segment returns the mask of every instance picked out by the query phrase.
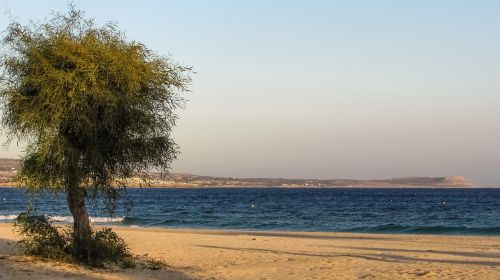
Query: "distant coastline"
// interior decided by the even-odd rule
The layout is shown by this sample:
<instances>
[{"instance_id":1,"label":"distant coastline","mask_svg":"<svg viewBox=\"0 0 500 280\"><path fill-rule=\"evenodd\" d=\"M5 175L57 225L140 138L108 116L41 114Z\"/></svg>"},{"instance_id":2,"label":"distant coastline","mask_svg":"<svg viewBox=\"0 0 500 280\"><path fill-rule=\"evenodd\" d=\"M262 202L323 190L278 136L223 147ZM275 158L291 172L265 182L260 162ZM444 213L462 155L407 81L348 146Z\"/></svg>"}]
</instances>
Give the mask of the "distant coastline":
<instances>
[{"instance_id":1,"label":"distant coastline","mask_svg":"<svg viewBox=\"0 0 500 280\"><path fill-rule=\"evenodd\" d=\"M297 179L275 178L247 178L225 177L202 176L198 175L173 173L163 177L155 173L150 174L152 180L147 184L141 183L140 178L133 178L129 179L127 186L132 187L173 188L198 188L209 187L232 188L314 188L462 188L477 187L472 183L468 182L463 176L435 177L419 177L397 178L382 180L365 180L343 179L319 180L321 179Z\"/></svg>"},{"instance_id":2,"label":"distant coastline","mask_svg":"<svg viewBox=\"0 0 500 280\"><path fill-rule=\"evenodd\" d=\"M226 177L204 176L182 173L172 173L165 176L158 173L152 173L148 174L151 179L145 184L140 178L130 178L126 181L128 187L178 188L225 187L261 187L308 188L453 188L476 187L476 185L468 181L462 176L430 177L412 177L372 180L340 179L331 179L327 180L315 179L297 179L275 178L246 178ZM16 186L15 178L20 164L20 160L0 158L0 186Z\"/></svg>"}]
</instances>

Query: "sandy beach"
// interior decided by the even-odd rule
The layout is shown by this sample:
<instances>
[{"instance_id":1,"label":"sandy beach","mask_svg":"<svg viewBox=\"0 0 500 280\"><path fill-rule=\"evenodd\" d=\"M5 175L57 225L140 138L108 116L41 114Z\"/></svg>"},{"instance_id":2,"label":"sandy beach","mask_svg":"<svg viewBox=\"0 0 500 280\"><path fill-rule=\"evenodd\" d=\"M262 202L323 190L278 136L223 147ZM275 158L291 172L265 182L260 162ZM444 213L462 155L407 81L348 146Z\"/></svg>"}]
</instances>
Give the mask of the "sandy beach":
<instances>
[{"instance_id":1,"label":"sandy beach","mask_svg":"<svg viewBox=\"0 0 500 280\"><path fill-rule=\"evenodd\" d=\"M17 239L11 224L0 224L0 279L214 279L500 279L500 237L364 234L341 233L291 232L253 232L114 227L117 232L128 242L134 254L143 255L162 259L169 265L169 269L158 271L145 269L105 270L84 268L70 264L42 262L16 255L11 242Z\"/></svg>"}]
</instances>

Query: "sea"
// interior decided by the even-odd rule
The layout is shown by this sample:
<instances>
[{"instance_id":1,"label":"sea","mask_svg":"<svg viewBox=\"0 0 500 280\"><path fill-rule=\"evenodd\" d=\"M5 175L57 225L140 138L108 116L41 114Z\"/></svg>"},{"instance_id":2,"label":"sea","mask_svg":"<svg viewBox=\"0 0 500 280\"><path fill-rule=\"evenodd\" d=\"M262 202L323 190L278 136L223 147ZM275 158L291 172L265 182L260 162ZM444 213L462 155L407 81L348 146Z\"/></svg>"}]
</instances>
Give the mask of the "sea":
<instances>
[{"instance_id":1,"label":"sea","mask_svg":"<svg viewBox=\"0 0 500 280\"><path fill-rule=\"evenodd\" d=\"M126 200L119 201L119 207L111 214L103 208L98 199L87 202L93 225L114 226L179 228L239 230L266 230L374 233L462 235L487 235L500 236L500 189L496 188L453 189L431 188L392 188L382 189L360 188L344 189L322 188L179 188L171 189L151 188L137 189L133 188L126 191ZM55 223L72 223L72 218L67 208L64 194L54 196L46 193L27 196L23 190L16 188L0 188L0 222L13 222L16 216L30 207L35 213L48 215Z\"/></svg>"}]
</instances>

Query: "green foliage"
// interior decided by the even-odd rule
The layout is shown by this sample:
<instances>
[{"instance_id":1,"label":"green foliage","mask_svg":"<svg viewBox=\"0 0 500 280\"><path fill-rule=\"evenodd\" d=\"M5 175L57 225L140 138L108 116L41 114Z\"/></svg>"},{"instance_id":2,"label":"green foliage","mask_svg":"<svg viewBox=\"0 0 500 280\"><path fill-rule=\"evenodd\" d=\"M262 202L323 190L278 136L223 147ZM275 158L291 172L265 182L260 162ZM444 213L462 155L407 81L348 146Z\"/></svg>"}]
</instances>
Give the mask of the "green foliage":
<instances>
[{"instance_id":1,"label":"green foliage","mask_svg":"<svg viewBox=\"0 0 500 280\"><path fill-rule=\"evenodd\" d=\"M103 267L115 264L124 267L134 267L135 263L124 240L110 229L106 228L92 233L87 254L82 254L76 249L73 238L73 234L70 230L55 226L48 217L41 215L31 215L28 211L19 215L16 220L15 227L20 234L22 238L18 243L22 253L26 255L36 256L46 259L80 263L96 267Z\"/></svg>"},{"instance_id":2,"label":"green foliage","mask_svg":"<svg viewBox=\"0 0 500 280\"><path fill-rule=\"evenodd\" d=\"M32 215L27 212L21 214L16 218L15 227L23 238L18 243L23 254L36 256L48 259L51 259L67 261L71 260L69 253L71 250L71 239L69 234L63 230L52 225L51 220L47 217L43 215Z\"/></svg>"},{"instance_id":3,"label":"green foliage","mask_svg":"<svg viewBox=\"0 0 500 280\"><path fill-rule=\"evenodd\" d=\"M177 118L175 110L183 106L182 92L189 90L191 68L182 66L167 58L159 56L140 43L126 40L125 36L112 23L98 27L81 12L70 6L68 14L54 14L44 22L23 26L15 21L9 25L2 40L3 46L0 63L3 73L0 77L0 96L3 112L2 123L11 139L20 139L28 143L18 180L24 185L35 191L45 189L60 191L76 185L103 194L111 205L118 194L113 185L117 180L139 175L151 168L167 172L171 161L176 158L178 149L170 135Z\"/></svg>"},{"instance_id":4,"label":"green foliage","mask_svg":"<svg viewBox=\"0 0 500 280\"><path fill-rule=\"evenodd\" d=\"M77 261L99 266L108 261L123 260L129 257L125 242L108 229L92 233L85 205L85 198L103 197L107 209L112 212L119 194L116 185L125 186L125 179L134 176L144 176L150 168L167 173L172 161L178 155L178 148L170 135L177 119L175 111L183 106L184 100L180 95L189 89L191 68L180 65L167 58L159 56L140 43L127 40L113 23L98 28L91 19L86 19L82 12L70 6L67 14L54 14L43 22L25 26L13 21L6 29L0 45L0 105L3 113L1 122L10 140L17 139L28 143L17 180L31 192L46 190L56 192L66 192L68 205L75 220L73 232L63 231L52 225L48 218L25 215L19 217L17 225L24 238L21 242L26 253L51 258L64 259L68 256Z\"/></svg>"},{"instance_id":5,"label":"green foliage","mask_svg":"<svg viewBox=\"0 0 500 280\"><path fill-rule=\"evenodd\" d=\"M116 263L123 267L133 266L133 261L131 261L131 255L125 241L109 228L104 228L101 230L93 233L90 244L89 253L84 255L77 255L76 258L85 263L94 266L103 266L104 263L111 262Z\"/></svg>"}]
</instances>

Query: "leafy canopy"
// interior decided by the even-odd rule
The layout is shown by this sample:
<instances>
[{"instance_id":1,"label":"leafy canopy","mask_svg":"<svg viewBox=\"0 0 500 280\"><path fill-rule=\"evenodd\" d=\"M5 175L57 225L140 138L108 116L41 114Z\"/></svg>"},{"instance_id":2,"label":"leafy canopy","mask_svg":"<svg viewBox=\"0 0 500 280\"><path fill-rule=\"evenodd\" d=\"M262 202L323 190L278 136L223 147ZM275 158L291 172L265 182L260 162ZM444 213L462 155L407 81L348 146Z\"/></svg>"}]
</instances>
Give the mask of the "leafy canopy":
<instances>
[{"instance_id":1,"label":"leafy canopy","mask_svg":"<svg viewBox=\"0 0 500 280\"><path fill-rule=\"evenodd\" d=\"M70 7L68 14L54 14L46 21L23 26L15 22L11 23L5 32L1 61L0 97L3 113L2 123L11 139L17 138L27 142L27 148L19 178L22 184L34 190L42 189L63 190L74 183L114 198L116 191L112 186L116 179L132 177L152 167L166 172L177 153L177 147L170 134L177 118L175 110L183 105L182 92L189 90L191 68L176 64L169 59L157 55L140 43L127 41L123 34L112 23L97 28L93 21L85 18L82 12Z\"/></svg>"}]
</instances>

